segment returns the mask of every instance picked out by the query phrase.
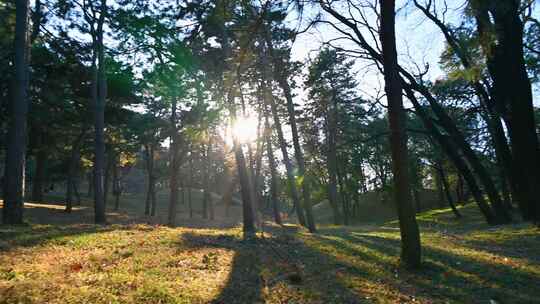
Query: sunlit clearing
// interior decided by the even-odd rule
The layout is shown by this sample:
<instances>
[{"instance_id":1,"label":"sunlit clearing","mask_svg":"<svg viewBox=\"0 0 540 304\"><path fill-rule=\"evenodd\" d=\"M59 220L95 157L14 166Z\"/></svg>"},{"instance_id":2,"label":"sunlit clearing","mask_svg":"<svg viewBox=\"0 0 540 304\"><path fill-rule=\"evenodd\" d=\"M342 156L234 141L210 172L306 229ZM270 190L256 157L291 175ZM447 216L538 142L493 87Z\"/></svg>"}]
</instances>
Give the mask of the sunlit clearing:
<instances>
[{"instance_id":1,"label":"sunlit clearing","mask_svg":"<svg viewBox=\"0 0 540 304\"><path fill-rule=\"evenodd\" d=\"M236 137L241 143L246 143L255 140L257 136L257 128L258 122L255 117L247 116L249 117L241 117L237 119L232 128L232 136Z\"/></svg>"}]
</instances>

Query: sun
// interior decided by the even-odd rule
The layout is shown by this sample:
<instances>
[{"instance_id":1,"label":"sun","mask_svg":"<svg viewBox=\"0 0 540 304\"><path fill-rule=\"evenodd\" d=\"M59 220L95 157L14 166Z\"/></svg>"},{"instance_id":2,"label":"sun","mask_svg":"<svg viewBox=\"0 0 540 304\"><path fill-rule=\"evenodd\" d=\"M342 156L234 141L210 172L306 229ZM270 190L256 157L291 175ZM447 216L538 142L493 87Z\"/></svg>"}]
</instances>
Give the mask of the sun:
<instances>
[{"instance_id":1,"label":"sun","mask_svg":"<svg viewBox=\"0 0 540 304\"><path fill-rule=\"evenodd\" d=\"M257 132L258 122L256 118L251 116L241 117L236 120L231 129L232 133L231 135L235 137L242 143L247 143L255 140L257 136Z\"/></svg>"}]
</instances>

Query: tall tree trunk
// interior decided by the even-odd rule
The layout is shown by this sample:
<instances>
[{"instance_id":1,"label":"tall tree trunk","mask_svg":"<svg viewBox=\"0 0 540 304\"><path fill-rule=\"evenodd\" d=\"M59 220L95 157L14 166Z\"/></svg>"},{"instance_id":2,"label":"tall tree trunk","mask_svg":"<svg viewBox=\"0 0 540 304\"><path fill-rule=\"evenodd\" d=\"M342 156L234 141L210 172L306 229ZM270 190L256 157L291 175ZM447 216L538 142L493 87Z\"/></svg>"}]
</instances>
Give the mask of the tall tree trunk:
<instances>
[{"instance_id":1,"label":"tall tree trunk","mask_svg":"<svg viewBox=\"0 0 540 304\"><path fill-rule=\"evenodd\" d=\"M252 207L253 200L252 199L252 187L249 178L249 174L246 166L246 162L244 156L241 145L237 138L233 137L233 148L237 165L239 179L243 204L242 203L243 217L243 227L244 233L253 233L255 230L255 224L254 213ZM237 115L231 115L234 117Z\"/></svg>"},{"instance_id":2,"label":"tall tree trunk","mask_svg":"<svg viewBox=\"0 0 540 304\"><path fill-rule=\"evenodd\" d=\"M434 169L436 173L434 176L434 179L436 183L438 199L438 203L439 207L444 208L445 206L445 195L443 187L443 181L442 181L439 169L443 167L442 157L437 157L437 159L434 166Z\"/></svg>"},{"instance_id":3,"label":"tall tree trunk","mask_svg":"<svg viewBox=\"0 0 540 304\"><path fill-rule=\"evenodd\" d=\"M92 197L94 190L94 180L95 182L93 175L93 171L91 171L87 173L87 179L88 184L87 193L87 197Z\"/></svg>"},{"instance_id":4,"label":"tall tree trunk","mask_svg":"<svg viewBox=\"0 0 540 304\"><path fill-rule=\"evenodd\" d=\"M515 185L515 173L512 167L512 157L500 118L500 116L494 109L493 104L498 97L489 95L497 91L487 89L481 80L470 80L470 83L476 94L480 103L482 111L484 112L483 117L487 124L489 132L492 138L498 164L500 168L503 179L510 179L511 190L515 195L517 192ZM438 19L437 15L431 12L432 6L430 2L427 7L422 6L415 0L414 3L442 32L449 46L450 46L465 69L469 69L473 68L472 64L473 60L470 57L467 51L463 49L455 35L442 20ZM481 2L479 0L478 3L473 3L473 7ZM510 202L505 198L505 204ZM489 38L484 35L483 39ZM481 30L480 35L484 34ZM481 25L479 29L483 29Z\"/></svg>"},{"instance_id":5,"label":"tall tree trunk","mask_svg":"<svg viewBox=\"0 0 540 304\"><path fill-rule=\"evenodd\" d=\"M154 160L153 157L153 150L152 152L153 146L150 144L146 144L144 145L145 149L145 153L146 167L148 183L147 192L145 203L145 215L150 215L151 200L152 196L154 182L153 171Z\"/></svg>"},{"instance_id":6,"label":"tall tree trunk","mask_svg":"<svg viewBox=\"0 0 540 304\"><path fill-rule=\"evenodd\" d=\"M456 195L457 201L463 203L461 204L465 204L464 189L464 183L462 174L459 171L458 173L458 178L456 186Z\"/></svg>"},{"instance_id":7,"label":"tall tree trunk","mask_svg":"<svg viewBox=\"0 0 540 304\"><path fill-rule=\"evenodd\" d=\"M412 192L415 206L416 206L416 213L418 213L422 212L422 207L421 203L420 194L419 190L416 188L414 188Z\"/></svg>"},{"instance_id":8,"label":"tall tree trunk","mask_svg":"<svg viewBox=\"0 0 540 304\"><path fill-rule=\"evenodd\" d=\"M329 114L327 116L327 124L328 128L327 137L327 169L329 177L328 182L328 199L333 212L333 221L335 225L339 225L341 217L338 206L337 183L337 149L336 145L337 129L337 105L334 99L331 106L330 104Z\"/></svg>"},{"instance_id":9,"label":"tall tree trunk","mask_svg":"<svg viewBox=\"0 0 540 304\"><path fill-rule=\"evenodd\" d=\"M65 211L69 213L72 211L73 195L76 195L78 191L76 186L77 182L76 181L77 177L76 176L80 167L80 147L83 139L86 134L86 130L84 126L83 129L84 129L72 144L71 148L70 157L68 168L68 175L66 185L66 207ZM78 200L80 201L80 197Z\"/></svg>"},{"instance_id":10,"label":"tall tree trunk","mask_svg":"<svg viewBox=\"0 0 540 304\"><path fill-rule=\"evenodd\" d=\"M382 47L385 88L388 104L388 112L390 128L390 137L395 200L397 207L400 229L402 244L401 256L406 265L412 268L416 268L420 266L421 262L421 250L419 230L415 217L414 210L412 205L410 187L408 177L409 170L408 169L407 145L405 129L405 112L403 108L402 93L402 87L397 67L398 65L395 38L395 0L380 0L381 10L381 21L380 38Z\"/></svg>"},{"instance_id":11,"label":"tall tree trunk","mask_svg":"<svg viewBox=\"0 0 540 304\"><path fill-rule=\"evenodd\" d=\"M486 54L488 71L493 81L492 88L497 110L506 123L511 144L513 156L512 158L516 191L515 199L520 207L524 219L540 222L540 199L536 193L540 186L540 171L530 168L540 168L540 154L535 122L531 83L526 70L523 48L523 23L520 17L520 1L501 0L491 3L480 1L473 2L473 6L484 53Z\"/></svg>"},{"instance_id":12,"label":"tall tree trunk","mask_svg":"<svg viewBox=\"0 0 540 304\"><path fill-rule=\"evenodd\" d=\"M194 171L193 164L193 160L194 156L193 153L193 149L191 150L189 161L189 173L190 171L189 178L189 185L187 189L188 191L188 202L189 214L190 218L193 218L193 213L192 198L193 178Z\"/></svg>"},{"instance_id":13,"label":"tall tree trunk","mask_svg":"<svg viewBox=\"0 0 540 304\"><path fill-rule=\"evenodd\" d=\"M3 213L3 224L23 224L23 218L25 183L25 168L27 132L28 100L28 92L29 74L28 65L29 51L27 35L28 27L29 3L27 0L16 0L16 17L14 47L15 47L15 58L14 62L15 70L15 83L13 84L14 92L10 105L10 114L8 117L8 124L6 158L3 191L4 200Z\"/></svg>"},{"instance_id":14,"label":"tall tree trunk","mask_svg":"<svg viewBox=\"0 0 540 304\"><path fill-rule=\"evenodd\" d=\"M245 159L242 147L237 138L233 135L233 147L239 179L242 197L243 223L243 228L244 236L248 237L256 231L255 226L253 208L253 199L251 193L252 190ZM236 95L236 90L241 90L241 86L235 87L234 81L226 94L226 102L228 106L232 124L237 118L235 99ZM232 53L230 45L228 31L224 15L221 34L223 48L226 59L232 58ZM233 70L233 67L228 67L232 70Z\"/></svg>"},{"instance_id":15,"label":"tall tree trunk","mask_svg":"<svg viewBox=\"0 0 540 304\"><path fill-rule=\"evenodd\" d=\"M170 124L172 135L171 133L170 156L170 180L169 184L170 188L170 197L168 213L168 225L172 227L175 225L176 216L177 210L178 192L178 188L179 158L179 140L177 124L177 101L176 97L173 97L171 107L171 111Z\"/></svg>"},{"instance_id":16,"label":"tall tree trunk","mask_svg":"<svg viewBox=\"0 0 540 304\"><path fill-rule=\"evenodd\" d=\"M104 129L105 124L104 119L106 96L106 77L103 38L103 26L107 12L107 7L106 0L101 0L100 12L98 20L97 28L93 42L94 53L93 64L93 70L92 95L94 102L95 141L94 170L94 198L95 224L106 224L104 188L105 152Z\"/></svg>"},{"instance_id":17,"label":"tall tree trunk","mask_svg":"<svg viewBox=\"0 0 540 304\"><path fill-rule=\"evenodd\" d=\"M154 174L152 177L151 190L150 188L151 202L151 207L150 216L156 216L157 205L156 196L156 178Z\"/></svg>"},{"instance_id":18,"label":"tall tree trunk","mask_svg":"<svg viewBox=\"0 0 540 304\"><path fill-rule=\"evenodd\" d=\"M289 190L293 204L300 225L306 226L306 222L303 209L300 206L300 201L297 190L295 178L292 165L287 149L287 144L284 137L277 106L274 99L269 90L270 88L268 87L269 83L263 80L263 84L265 87L265 102L270 105L271 111L273 118L274 123L274 127L277 133L279 146L282 153L283 161L286 171L287 179Z\"/></svg>"},{"instance_id":19,"label":"tall tree trunk","mask_svg":"<svg viewBox=\"0 0 540 304\"><path fill-rule=\"evenodd\" d=\"M348 225L350 224L349 220L350 214L347 203L344 184L343 179L343 175L340 169L336 167L337 171L336 174L337 178L337 182L339 187L339 193L336 197L340 199L341 201L343 213L343 223L344 225Z\"/></svg>"},{"instance_id":20,"label":"tall tree trunk","mask_svg":"<svg viewBox=\"0 0 540 304\"><path fill-rule=\"evenodd\" d=\"M118 158L113 165L112 171L113 169L112 175L113 179L112 181L113 195L115 199L114 211L118 211L119 209L120 200L121 192L121 188L120 181L118 173L119 168L118 167L119 165Z\"/></svg>"},{"instance_id":21,"label":"tall tree trunk","mask_svg":"<svg viewBox=\"0 0 540 304\"><path fill-rule=\"evenodd\" d=\"M302 206L306 213L307 227L310 232L316 232L316 227L312 210L312 206L310 184L310 178L305 168L305 162L303 152L301 148L295 114L294 103L292 99L291 89L282 68L283 64L276 56L273 47L272 41L267 30L266 32L266 42L270 56L273 60L274 66L276 70L274 74L278 83L283 91L287 103L288 119L291 126L291 130L293 142L294 152L298 167L298 172L301 179L303 202L303 206Z\"/></svg>"},{"instance_id":22,"label":"tall tree trunk","mask_svg":"<svg viewBox=\"0 0 540 304\"><path fill-rule=\"evenodd\" d=\"M265 106L264 114L265 116L265 127L264 136L266 140L266 149L270 172L270 197L275 224L282 225L282 221L281 216L279 209L278 202L277 176L276 165L274 157L271 136L271 131L269 123L268 115L268 111Z\"/></svg>"},{"instance_id":23,"label":"tall tree trunk","mask_svg":"<svg viewBox=\"0 0 540 304\"><path fill-rule=\"evenodd\" d=\"M210 166L211 158L210 160L211 145L210 141L205 145L207 146L203 145L203 154L204 158L203 171L204 169L203 176L203 218L206 219L209 217L209 205L211 200L210 191Z\"/></svg>"},{"instance_id":24,"label":"tall tree trunk","mask_svg":"<svg viewBox=\"0 0 540 304\"><path fill-rule=\"evenodd\" d=\"M39 147L35 158L36 162L36 166L35 175L33 180L32 191L32 201L37 202L43 202L43 192L46 175L47 152L43 147ZM38 136L44 136L42 134Z\"/></svg>"},{"instance_id":25,"label":"tall tree trunk","mask_svg":"<svg viewBox=\"0 0 540 304\"><path fill-rule=\"evenodd\" d=\"M258 114L257 138L256 143L256 152L254 158L254 167L252 172L253 180L253 187L255 195L256 205L254 209L257 222L258 226L262 225L262 219L264 208L264 200L262 190L261 183L265 183L261 176L262 163L263 151L265 143L263 132L263 118L262 107L261 107ZM264 106L264 103L261 105Z\"/></svg>"},{"instance_id":26,"label":"tall tree trunk","mask_svg":"<svg viewBox=\"0 0 540 304\"><path fill-rule=\"evenodd\" d=\"M115 165L115 152L111 150L107 154L105 167L104 188L103 192L105 208L106 208L108 200L110 187L111 183L111 177L113 169Z\"/></svg>"}]
</instances>

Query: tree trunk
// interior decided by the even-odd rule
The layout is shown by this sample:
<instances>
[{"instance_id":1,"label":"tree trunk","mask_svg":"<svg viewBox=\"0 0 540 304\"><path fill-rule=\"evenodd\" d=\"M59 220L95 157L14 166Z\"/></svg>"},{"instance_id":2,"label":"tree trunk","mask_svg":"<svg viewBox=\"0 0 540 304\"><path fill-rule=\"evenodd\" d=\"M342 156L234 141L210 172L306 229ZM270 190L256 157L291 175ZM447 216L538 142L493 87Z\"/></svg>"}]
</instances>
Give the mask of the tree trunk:
<instances>
[{"instance_id":1,"label":"tree trunk","mask_svg":"<svg viewBox=\"0 0 540 304\"><path fill-rule=\"evenodd\" d=\"M265 143L264 136L262 133L263 127L262 125L263 121L262 108L260 108L258 115L257 137L256 144L256 152L254 158L254 162L252 171L253 181L253 186L256 203L254 207L255 215L258 225L261 226L262 224L262 219L264 208L264 201L261 184L265 182L261 177L263 151Z\"/></svg>"},{"instance_id":2,"label":"tree trunk","mask_svg":"<svg viewBox=\"0 0 540 304\"><path fill-rule=\"evenodd\" d=\"M153 158L152 145L150 144L146 144L144 145L147 175L148 182L147 193L145 203L145 215L150 215L151 200L154 180L153 182L153 162L154 162Z\"/></svg>"},{"instance_id":3,"label":"tree trunk","mask_svg":"<svg viewBox=\"0 0 540 304\"><path fill-rule=\"evenodd\" d=\"M112 183L113 189L113 196L115 197L115 201L114 210L117 211L119 210L120 199L121 193L121 189L120 180L118 174L118 159L113 165L113 179Z\"/></svg>"},{"instance_id":4,"label":"tree trunk","mask_svg":"<svg viewBox=\"0 0 540 304\"><path fill-rule=\"evenodd\" d=\"M3 224L23 224L23 218L24 201L25 183L25 162L27 134L28 98L28 92L29 74L28 65L29 51L27 35L28 27L29 1L25 0L16 0L16 17L14 47L15 47L15 58L14 62L15 70L15 83L13 84L14 92L10 108L11 112L8 116L8 124L6 158L3 189Z\"/></svg>"},{"instance_id":5,"label":"tree trunk","mask_svg":"<svg viewBox=\"0 0 540 304\"><path fill-rule=\"evenodd\" d=\"M445 196L443 186L443 182L439 171L440 170L438 169L443 167L442 158L437 157L439 158L436 160L434 168L436 173L434 177L436 183L438 199L438 204L440 208L444 208L445 206Z\"/></svg>"},{"instance_id":6,"label":"tree trunk","mask_svg":"<svg viewBox=\"0 0 540 304\"><path fill-rule=\"evenodd\" d=\"M93 45L94 51L93 66L92 97L94 101L95 144L94 175L94 200L95 224L106 224L104 189L105 144L104 139L104 117L106 97L106 77L103 38L103 26L107 9L106 0L101 0L101 5L96 34L97 37L93 37Z\"/></svg>"},{"instance_id":7,"label":"tree trunk","mask_svg":"<svg viewBox=\"0 0 540 304\"><path fill-rule=\"evenodd\" d=\"M68 168L68 175L66 185L66 207L65 211L69 213L72 211L73 195L78 196L76 184L76 176L80 166L80 147L86 133L86 130L83 130L79 136L75 140L72 144L69 163ZM80 202L80 198L78 198L79 204Z\"/></svg>"},{"instance_id":8,"label":"tree trunk","mask_svg":"<svg viewBox=\"0 0 540 304\"><path fill-rule=\"evenodd\" d=\"M271 136L271 130L269 125L268 112L265 106L265 112L264 110L265 118L265 129L264 136L266 140L266 149L270 172L270 196L273 214L275 223L282 226L282 221L281 216L279 210L278 201L277 176L276 165L274 157Z\"/></svg>"},{"instance_id":9,"label":"tree trunk","mask_svg":"<svg viewBox=\"0 0 540 304\"><path fill-rule=\"evenodd\" d=\"M193 177L193 149L190 154L189 165L189 170L190 174L189 181L189 185L187 189L188 191L188 202L189 214L190 218L193 218L193 214L192 197Z\"/></svg>"},{"instance_id":10,"label":"tree trunk","mask_svg":"<svg viewBox=\"0 0 540 304\"><path fill-rule=\"evenodd\" d=\"M500 115L494 111L493 104L497 98L496 96L490 96L495 90L488 91L488 88L478 80L472 80L470 83L476 94L480 102L481 108L484 113L483 117L487 124L489 132L491 136L495 150L497 161L501 171L502 178L510 180L511 190L515 195L517 192L515 185L515 173L512 167L512 157L500 118ZM444 22L438 19L437 15L431 12L431 4L427 7L423 7L415 0L415 5L440 29L449 45L457 56L464 68L468 69L472 68L472 60L466 50L459 44L458 40L453 33ZM482 31L482 26L480 26L480 36L484 35L482 39L489 39ZM503 203L506 205L511 203L506 196ZM481 3L477 3L473 3L473 7Z\"/></svg>"},{"instance_id":11,"label":"tree trunk","mask_svg":"<svg viewBox=\"0 0 540 304\"><path fill-rule=\"evenodd\" d=\"M37 202L43 202L43 190L46 177L47 152L43 147L39 147L35 158L36 162L36 166L35 175L33 180L32 191L32 201ZM42 134L38 136L44 136Z\"/></svg>"},{"instance_id":12,"label":"tree trunk","mask_svg":"<svg viewBox=\"0 0 540 304\"><path fill-rule=\"evenodd\" d=\"M437 168L442 185L444 189L444 194L445 192L447 202L451 208L456 218L461 218L461 214L460 213L457 209L455 205L452 197L450 191L450 187L443 167L442 166Z\"/></svg>"},{"instance_id":13,"label":"tree trunk","mask_svg":"<svg viewBox=\"0 0 540 304\"><path fill-rule=\"evenodd\" d=\"M501 199L492 179L486 169L482 164L480 160L465 139L463 135L443 108L438 103L427 89L415 83L413 86L426 98L438 119L438 124L446 130L454 142L460 149L463 155L475 173L481 183L484 187L495 213L495 222L500 224L507 223L512 219L503 205Z\"/></svg>"},{"instance_id":14,"label":"tree trunk","mask_svg":"<svg viewBox=\"0 0 540 304\"><path fill-rule=\"evenodd\" d=\"M458 171L458 178L456 186L456 193L457 201L463 203L461 204L465 204L464 189L464 183L462 173L461 175Z\"/></svg>"},{"instance_id":15,"label":"tree trunk","mask_svg":"<svg viewBox=\"0 0 540 304\"><path fill-rule=\"evenodd\" d=\"M109 193L111 182L111 177L113 169L114 165L115 166L114 162L115 158L114 153L111 148L111 150L107 155L105 168L104 187L104 191L103 189L104 195L104 203L106 209Z\"/></svg>"},{"instance_id":16,"label":"tree trunk","mask_svg":"<svg viewBox=\"0 0 540 304\"><path fill-rule=\"evenodd\" d=\"M343 224L345 225L349 225L349 219L350 213L348 209L346 198L344 185L343 180L343 176L340 172L339 168L335 168L337 169L336 176L337 174L337 181L339 188L339 193L336 197L340 199L342 204L343 216Z\"/></svg>"},{"instance_id":17,"label":"tree trunk","mask_svg":"<svg viewBox=\"0 0 540 304\"><path fill-rule=\"evenodd\" d=\"M337 149L336 145L337 129L337 105L334 99L328 112L329 112L327 119L328 130L327 135L327 169L329 177L328 182L328 196L329 202L333 212L333 221L335 225L340 224L341 215L340 214L338 205L337 186Z\"/></svg>"},{"instance_id":18,"label":"tree trunk","mask_svg":"<svg viewBox=\"0 0 540 304\"><path fill-rule=\"evenodd\" d=\"M283 162L285 166L287 178L289 189L293 203L294 208L296 211L297 217L300 225L306 226L306 222L303 210L300 206L300 201L296 187L296 183L291 162L288 153L287 148L287 144L284 137L282 129L278 111L277 106L273 97L269 91L268 84L267 82L263 81L266 89L265 102L270 105L272 116L273 116L274 126L278 136L278 140L280 148L283 158Z\"/></svg>"},{"instance_id":19,"label":"tree trunk","mask_svg":"<svg viewBox=\"0 0 540 304\"><path fill-rule=\"evenodd\" d=\"M171 111L170 124L172 135L171 133L170 156L170 180L169 184L170 190L170 197L168 215L168 226L175 227L175 222L177 210L178 192L178 184L179 162L179 140L177 124L177 102L176 97L173 97L171 107Z\"/></svg>"},{"instance_id":20,"label":"tree trunk","mask_svg":"<svg viewBox=\"0 0 540 304\"><path fill-rule=\"evenodd\" d=\"M495 217L492 210L485 200L483 194L476 181L474 176L463 159L458 153L458 149L454 147L449 137L441 134L428 115L419 103L410 87L405 86L405 90L408 98L414 106L416 113L421 120L425 127L430 133L433 138L438 142L445 153L449 158L467 183L469 188L473 195L480 210L489 224L495 224Z\"/></svg>"},{"instance_id":21,"label":"tree trunk","mask_svg":"<svg viewBox=\"0 0 540 304\"><path fill-rule=\"evenodd\" d=\"M475 2L474 8L479 34L483 42L482 46L486 55L488 70L493 81L492 87L497 111L505 121L507 126L513 154L512 158L516 191L515 199L520 207L524 219L540 222L540 200L536 192L540 185L540 171L530 168L540 168L540 154L536 129L531 85L526 68L523 49L523 24L520 18L520 1L501 0L489 5L481 1Z\"/></svg>"},{"instance_id":22,"label":"tree trunk","mask_svg":"<svg viewBox=\"0 0 540 304\"><path fill-rule=\"evenodd\" d=\"M283 64L277 58L273 49L272 41L269 36L269 32L266 32L266 41L271 59L273 59L276 79L284 93L287 104L288 117L292 135L294 152L298 167L298 172L301 179L303 202L303 206L302 206L306 213L307 225L308 230L312 233L316 232L316 228L312 210L312 206L310 184L310 178L305 168L305 162L303 152L301 148L295 114L294 105L292 98L291 90L282 68Z\"/></svg>"},{"instance_id":23,"label":"tree trunk","mask_svg":"<svg viewBox=\"0 0 540 304\"><path fill-rule=\"evenodd\" d=\"M414 188L412 192L413 194L414 203L416 207L416 213L418 213L422 212L422 208L421 204L420 193L417 188Z\"/></svg>"},{"instance_id":24,"label":"tree trunk","mask_svg":"<svg viewBox=\"0 0 540 304\"><path fill-rule=\"evenodd\" d=\"M403 108L402 93L402 87L397 67L398 65L395 38L395 1L391 0L380 0L381 10L381 21L380 38L382 46L385 88L388 104L388 113L390 128L390 136L395 201L397 205L398 216L402 243L402 249L401 256L406 265L412 268L418 268L421 263L421 250L419 230L415 217L414 210L412 205L410 187L408 177L409 170L408 169L407 145L405 129L405 112Z\"/></svg>"},{"instance_id":25,"label":"tree trunk","mask_svg":"<svg viewBox=\"0 0 540 304\"><path fill-rule=\"evenodd\" d=\"M206 146L202 146L203 150L204 161L203 170L204 170L203 175L203 218L206 219L209 217L209 204L211 204L210 185L210 171L211 161L210 156L211 148L211 144L210 139Z\"/></svg>"}]
</instances>

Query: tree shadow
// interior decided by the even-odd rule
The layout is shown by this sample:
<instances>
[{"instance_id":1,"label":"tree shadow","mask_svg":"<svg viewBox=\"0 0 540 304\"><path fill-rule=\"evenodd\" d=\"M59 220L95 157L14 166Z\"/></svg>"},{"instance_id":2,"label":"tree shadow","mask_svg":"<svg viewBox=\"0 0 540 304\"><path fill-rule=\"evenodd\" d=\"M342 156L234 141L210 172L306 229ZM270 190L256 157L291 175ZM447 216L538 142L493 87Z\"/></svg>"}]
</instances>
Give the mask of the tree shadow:
<instances>
[{"instance_id":1,"label":"tree shadow","mask_svg":"<svg viewBox=\"0 0 540 304\"><path fill-rule=\"evenodd\" d=\"M150 227L137 224L141 222L130 219L126 214L107 213L110 224L106 225L97 225L93 223L93 210L86 207L75 207L71 213L66 213L63 209L63 205L45 204L25 203L25 220L26 224L20 225L0 225L0 252L6 252L21 247L31 247L57 240L62 238L71 236L109 232L114 230L151 229Z\"/></svg>"},{"instance_id":2,"label":"tree shadow","mask_svg":"<svg viewBox=\"0 0 540 304\"><path fill-rule=\"evenodd\" d=\"M367 303L363 296L342 283L335 266L339 265L339 261L307 246L295 236L298 229L296 226L273 227L265 227L264 237L260 236L246 239L228 235L206 235L187 233L182 234L179 245L197 249L210 248L224 248L234 251L234 257L228 278L220 292L210 303L260 303L264 302L277 303Z\"/></svg>"},{"instance_id":3,"label":"tree shadow","mask_svg":"<svg viewBox=\"0 0 540 304\"><path fill-rule=\"evenodd\" d=\"M455 301L459 299L464 302L473 303L487 303L492 299L500 303L533 303L540 294L534 286L540 279L537 273L509 265L500 260L489 259L479 250L467 247L453 248L423 244L423 268L419 271L411 272L401 269L391 262L393 257L399 257L400 249L400 243L399 239L362 233L335 232L315 236L320 243L338 248L348 255L357 257L371 264L376 265L386 270L383 281L394 289L410 293L415 297L423 297L445 301Z\"/></svg>"}]
</instances>

